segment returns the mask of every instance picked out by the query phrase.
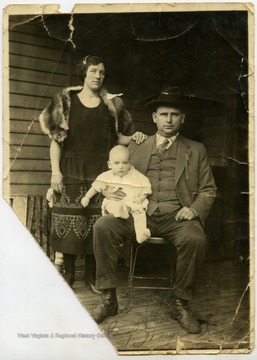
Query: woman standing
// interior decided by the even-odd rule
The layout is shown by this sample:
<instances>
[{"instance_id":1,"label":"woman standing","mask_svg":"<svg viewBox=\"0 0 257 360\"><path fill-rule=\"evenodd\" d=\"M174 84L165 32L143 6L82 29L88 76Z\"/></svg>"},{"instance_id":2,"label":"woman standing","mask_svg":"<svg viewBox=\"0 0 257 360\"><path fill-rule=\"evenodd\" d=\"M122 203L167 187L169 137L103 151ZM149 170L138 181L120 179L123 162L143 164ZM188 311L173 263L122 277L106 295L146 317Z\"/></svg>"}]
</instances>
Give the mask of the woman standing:
<instances>
[{"instance_id":1,"label":"woman standing","mask_svg":"<svg viewBox=\"0 0 257 360\"><path fill-rule=\"evenodd\" d=\"M122 101L119 96L109 94L102 86L105 78L105 67L102 59L95 56L87 56L81 60L79 65L84 81L84 86L65 88L54 96L51 103L41 114L39 118L42 130L52 139L50 147L50 157L52 174L51 181L51 186L54 191L52 213L52 228L51 245L54 251L63 253L65 272L64 277L72 288L75 277L75 260L77 255L86 253L86 272L85 281L94 291L95 271L95 264L92 245L92 226L100 215L101 197L95 197L88 208L84 209L81 204L81 199L90 187L92 182L98 174L106 170L109 149L117 143L127 145L132 139L140 144L147 137L140 132L134 133L132 118L125 109Z\"/></svg>"}]
</instances>

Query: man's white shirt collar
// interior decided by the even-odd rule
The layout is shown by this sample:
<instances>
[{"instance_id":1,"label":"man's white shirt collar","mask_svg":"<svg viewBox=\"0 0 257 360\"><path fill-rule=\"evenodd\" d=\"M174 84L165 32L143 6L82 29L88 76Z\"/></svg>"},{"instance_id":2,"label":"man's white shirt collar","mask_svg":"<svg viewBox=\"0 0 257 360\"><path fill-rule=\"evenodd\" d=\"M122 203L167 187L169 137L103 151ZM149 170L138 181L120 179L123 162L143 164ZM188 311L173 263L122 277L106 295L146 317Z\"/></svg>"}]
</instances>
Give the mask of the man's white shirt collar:
<instances>
[{"instance_id":1,"label":"man's white shirt collar","mask_svg":"<svg viewBox=\"0 0 257 360\"><path fill-rule=\"evenodd\" d=\"M165 139L167 139L169 142L169 144L164 148L168 149L175 141L179 133L178 133L175 135L169 138L162 137L164 136L162 136L158 133L156 133L156 145L157 147L163 143Z\"/></svg>"}]
</instances>

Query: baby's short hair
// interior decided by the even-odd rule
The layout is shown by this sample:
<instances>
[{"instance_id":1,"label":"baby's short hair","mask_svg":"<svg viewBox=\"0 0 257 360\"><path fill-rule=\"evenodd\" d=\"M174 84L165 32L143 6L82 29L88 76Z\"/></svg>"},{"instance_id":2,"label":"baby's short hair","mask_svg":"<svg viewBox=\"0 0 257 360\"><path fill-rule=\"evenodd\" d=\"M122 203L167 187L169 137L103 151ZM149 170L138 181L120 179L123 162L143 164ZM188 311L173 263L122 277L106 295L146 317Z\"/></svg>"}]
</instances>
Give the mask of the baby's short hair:
<instances>
[{"instance_id":1,"label":"baby's short hair","mask_svg":"<svg viewBox=\"0 0 257 360\"><path fill-rule=\"evenodd\" d=\"M132 160L131 159L130 153L127 147L123 145L118 145L114 146L110 151L109 154L109 160L117 154L120 154L122 152L126 154L128 158L128 160Z\"/></svg>"}]
</instances>

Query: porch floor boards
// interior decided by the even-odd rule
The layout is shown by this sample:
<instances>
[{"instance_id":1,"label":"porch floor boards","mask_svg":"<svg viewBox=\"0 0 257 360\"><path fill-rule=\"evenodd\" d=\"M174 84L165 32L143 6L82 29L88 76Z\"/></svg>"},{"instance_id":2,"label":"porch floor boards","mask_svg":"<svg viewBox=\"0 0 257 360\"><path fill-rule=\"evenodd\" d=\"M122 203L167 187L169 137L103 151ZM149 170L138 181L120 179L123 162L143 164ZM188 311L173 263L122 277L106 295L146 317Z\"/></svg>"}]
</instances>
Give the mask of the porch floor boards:
<instances>
[{"instance_id":1,"label":"porch floor boards","mask_svg":"<svg viewBox=\"0 0 257 360\"><path fill-rule=\"evenodd\" d=\"M114 347L122 354L149 351L157 352L161 351L171 353L192 351L201 352L210 349L218 353L220 349L232 350L239 349L243 352L248 352L249 345L250 323L248 276L248 263L239 264L229 261L206 264L197 281L195 295L190 305L194 313L201 323L202 333L194 335L184 331L176 321L171 318L171 296L169 290L133 289L130 312L126 312L127 299L126 295L128 270L125 266L119 267L119 285L118 290L119 312L116 316L107 318L99 327L109 338ZM92 315L94 306L99 302L100 297L90 292L85 286L83 279L83 267L82 260L78 260L76 268L76 280L74 284L74 292L87 311Z\"/></svg>"}]
</instances>

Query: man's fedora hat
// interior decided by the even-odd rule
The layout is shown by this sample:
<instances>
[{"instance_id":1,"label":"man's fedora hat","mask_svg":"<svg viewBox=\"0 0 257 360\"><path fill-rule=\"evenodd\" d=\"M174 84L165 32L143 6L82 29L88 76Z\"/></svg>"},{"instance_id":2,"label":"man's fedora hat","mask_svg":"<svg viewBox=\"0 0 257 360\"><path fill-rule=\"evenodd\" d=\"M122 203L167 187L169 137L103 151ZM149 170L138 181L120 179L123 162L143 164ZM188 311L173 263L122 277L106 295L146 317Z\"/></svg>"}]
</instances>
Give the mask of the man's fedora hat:
<instances>
[{"instance_id":1,"label":"man's fedora hat","mask_svg":"<svg viewBox=\"0 0 257 360\"><path fill-rule=\"evenodd\" d=\"M151 101L146 104L146 106L149 110L154 111L159 106L166 106L164 105L173 106L177 106L182 108L188 101L189 103L189 96L183 95L181 91L178 87L169 87L164 90L159 95L156 99L152 99Z\"/></svg>"}]
</instances>

